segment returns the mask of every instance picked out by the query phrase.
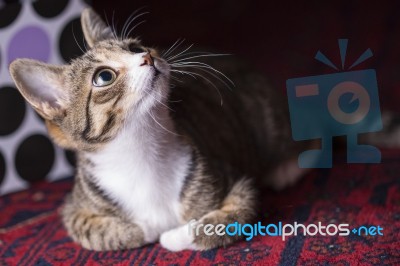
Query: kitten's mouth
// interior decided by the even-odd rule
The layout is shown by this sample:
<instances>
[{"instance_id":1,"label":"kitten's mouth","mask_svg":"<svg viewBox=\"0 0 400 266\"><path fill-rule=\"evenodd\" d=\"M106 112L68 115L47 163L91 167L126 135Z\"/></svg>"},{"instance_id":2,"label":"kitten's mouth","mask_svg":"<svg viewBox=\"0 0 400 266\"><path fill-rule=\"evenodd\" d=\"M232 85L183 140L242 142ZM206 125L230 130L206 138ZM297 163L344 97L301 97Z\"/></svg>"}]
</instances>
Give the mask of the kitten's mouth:
<instances>
[{"instance_id":1,"label":"kitten's mouth","mask_svg":"<svg viewBox=\"0 0 400 266\"><path fill-rule=\"evenodd\" d=\"M137 106L142 106L144 102L148 102L149 98L152 102L156 103L161 101L160 100L157 95L161 92L158 91L163 89L162 88L161 86L157 84L158 80L159 80L163 73L161 71L154 67L152 70L152 77L150 77L148 81L149 81L148 86L145 87L143 91L142 95L137 104Z\"/></svg>"},{"instance_id":2,"label":"kitten's mouth","mask_svg":"<svg viewBox=\"0 0 400 266\"><path fill-rule=\"evenodd\" d=\"M153 80L154 79L156 79L161 73L155 66L154 68L155 72Z\"/></svg>"},{"instance_id":3,"label":"kitten's mouth","mask_svg":"<svg viewBox=\"0 0 400 266\"><path fill-rule=\"evenodd\" d=\"M159 69L159 64L158 66L157 61L154 61L154 65L151 66L153 74L152 80L151 83L151 88L154 89L155 81L156 83L162 73Z\"/></svg>"},{"instance_id":4,"label":"kitten's mouth","mask_svg":"<svg viewBox=\"0 0 400 266\"><path fill-rule=\"evenodd\" d=\"M161 71L156 68L158 67L153 66L154 75L153 73L153 75L151 87L153 88L154 86L154 84L158 79L161 73Z\"/></svg>"}]
</instances>

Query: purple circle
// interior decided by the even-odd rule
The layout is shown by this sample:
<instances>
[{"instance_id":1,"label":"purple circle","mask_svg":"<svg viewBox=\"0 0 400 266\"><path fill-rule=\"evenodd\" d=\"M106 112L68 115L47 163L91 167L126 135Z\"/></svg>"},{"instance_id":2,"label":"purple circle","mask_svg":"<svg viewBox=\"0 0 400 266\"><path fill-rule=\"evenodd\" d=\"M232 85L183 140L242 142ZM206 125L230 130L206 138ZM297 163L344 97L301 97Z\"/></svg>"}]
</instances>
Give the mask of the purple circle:
<instances>
[{"instance_id":1,"label":"purple circle","mask_svg":"<svg viewBox=\"0 0 400 266\"><path fill-rule=\"evenodd\" d=\"M10 63L14 60L18 58L26 58L35 59L46 62L49 60L50 54L50 41L45 31L38 27L34 26L29 26L23 28L14 35L9 44L8 49L8 62Z\"/></svg>"}]
</instances>

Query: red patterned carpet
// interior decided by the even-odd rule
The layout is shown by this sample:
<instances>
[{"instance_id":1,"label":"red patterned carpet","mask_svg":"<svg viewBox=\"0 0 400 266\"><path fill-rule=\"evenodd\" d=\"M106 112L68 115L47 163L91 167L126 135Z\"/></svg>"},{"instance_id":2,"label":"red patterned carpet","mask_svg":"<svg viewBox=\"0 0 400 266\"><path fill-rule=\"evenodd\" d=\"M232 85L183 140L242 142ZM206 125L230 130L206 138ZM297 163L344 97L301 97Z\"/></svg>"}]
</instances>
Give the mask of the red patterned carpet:
<instances>
[{"instance_id":1,"label":"red patterned carpet","mask_svg":"<svg viewBox=\"0 0 400 266\"><path fill-rule=\"evenodd\" d=\"M42 183L29 190L12 194L0 198L0 265L190 265L229 265L233 264L248 265L400 265L400 177L400 150L383 150L383 163L374 165L347 165L337 158L334 168L326 170L315 170L305 177L297 186L278 193L266 190L261 198L262 208L259 219L264 224L283 222L292 224L296 221L306 224L312 223L333 224L348 223L350 228L374 225L383 227L384 236L359 236L352 233L348 236L291 236L285 242L278 236L258 236L249 242L243 241L229 247L202 252L187 251L176 253L169 252L157 244L134 250L114 252L93 252L85 250L71 241L59 220L58 211L64 195L71 189L71 178L54 183Z\"/></svg>"}]
</instances>

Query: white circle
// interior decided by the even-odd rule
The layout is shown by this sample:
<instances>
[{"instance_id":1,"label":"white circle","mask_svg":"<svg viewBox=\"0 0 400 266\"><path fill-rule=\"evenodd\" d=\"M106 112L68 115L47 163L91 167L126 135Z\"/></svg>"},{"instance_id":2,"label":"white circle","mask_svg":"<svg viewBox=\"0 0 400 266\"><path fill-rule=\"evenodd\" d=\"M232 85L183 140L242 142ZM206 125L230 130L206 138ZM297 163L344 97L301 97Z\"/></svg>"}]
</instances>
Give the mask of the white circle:
<instances>
[{"instance_id":1,"label":"white circle","mask_svg":"<svg viewBox=\"0 0 400 266\"><path fill-rule=\"evenodd\" d=\"M331 236L336 235L338 231L338 229L335 224L329 224L326 228L326 233ZM335 230L332 234L329 230L330 227L333 227Z\"/></svg>"},{"instance_id":2,"label":"white circle","mask_svg":"<svg viewBox=\"0 0 400 266\"><path fill-rule=\"evenodd\" d=\"M309 224L306 229L307 233L307 235L313 236L316 235L319 231L318 227L316 226L318 225L313 224ZM313 228L316 230L313 232L311 232L310 229Z\"/></svg>"},{"instance_id":3,"label":"white circle","mask_svg":"<svg viewBox=\"0 0 400 266\"><path fill-rule=\"evenodd\" d=\"M355 124L359 122L368 114L370 107L370 98L368 93L363 86L358 83L350 81L345 81L347 82L342 82L336 85L329 94L327 102L328 109L333 118L339 122L343 124ZM351 113L347 113L343 112L339 106L339 98L345 93L353 93L354 95L352 100L354 100L354 97L359 100L359 106L356 111Z\"/></svg>"}]
</instances>

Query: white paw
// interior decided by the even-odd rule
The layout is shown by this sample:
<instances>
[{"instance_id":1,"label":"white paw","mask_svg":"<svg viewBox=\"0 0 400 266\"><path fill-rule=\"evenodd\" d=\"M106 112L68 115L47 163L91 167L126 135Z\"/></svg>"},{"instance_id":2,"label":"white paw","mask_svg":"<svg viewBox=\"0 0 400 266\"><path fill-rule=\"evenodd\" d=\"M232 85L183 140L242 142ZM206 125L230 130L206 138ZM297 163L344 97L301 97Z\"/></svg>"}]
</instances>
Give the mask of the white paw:
<instances>
[{"instance_id":1,"label":"white paw","mask_svg":"<svg viewBox=\"0 0 400 266\"><path fill-rule=\"evenodd\" d=\"M196 246L193 242L194 238L194 233L190 231L189 224L187 224L182 226L168 231L161 234L160 240L160 244L165 248L171 251L179 251L187 249L192 250L196 250Z\"/></svg>"}]
</instances>

